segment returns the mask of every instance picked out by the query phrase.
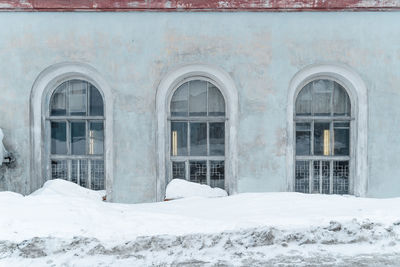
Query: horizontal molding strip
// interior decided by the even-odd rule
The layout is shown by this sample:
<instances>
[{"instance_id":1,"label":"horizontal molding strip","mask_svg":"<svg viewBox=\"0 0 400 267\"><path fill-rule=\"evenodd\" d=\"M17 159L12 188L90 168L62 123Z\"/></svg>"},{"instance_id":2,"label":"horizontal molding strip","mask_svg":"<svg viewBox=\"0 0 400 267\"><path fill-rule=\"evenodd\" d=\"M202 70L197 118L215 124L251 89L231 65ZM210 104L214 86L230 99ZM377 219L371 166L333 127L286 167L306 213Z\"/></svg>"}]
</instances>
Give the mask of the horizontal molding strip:
<instances>
[{"instance_id":1,"label":"horizontal molding strip","mask_svg":"<svg viewBox=\"0 0 400 267\"><path fill-rule=\"evenodd\" d=\"M76 11L113 12L144 11L174 12L177 11L192 11L215 12L223 11L234 12L244 11L265 12L281 12L292 11L296 12L305 11L395 11L400 10L400 0L300 0L200 0L118 0L0 0L0 11L12 11L33 12L37 11L48 12L72 12Z\"/></svg>"}]
</instances>

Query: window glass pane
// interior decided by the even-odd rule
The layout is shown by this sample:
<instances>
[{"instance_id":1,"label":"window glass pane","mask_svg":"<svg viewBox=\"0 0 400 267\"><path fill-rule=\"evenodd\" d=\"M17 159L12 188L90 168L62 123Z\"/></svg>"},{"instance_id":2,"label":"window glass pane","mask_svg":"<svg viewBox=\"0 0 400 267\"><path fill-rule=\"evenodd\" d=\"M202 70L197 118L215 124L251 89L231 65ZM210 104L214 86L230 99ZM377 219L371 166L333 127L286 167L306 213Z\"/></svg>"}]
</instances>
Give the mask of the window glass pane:
<instances>
[{"instance_id":1,"label":"window glass pane","mask_svg":"<svg viewBox=\"0 0 400 267\"><path fill-rule=\"evenodd\" d=\"M333 90L333 81L327 80L317 80L312 82L313 86L313 114L317 116L329 116L331 113L331 98Z\"/></svg>"},{"instance_id":2,"label":"window glass pane","mask_svg":"<svg viewBox=\"0 0 400 267\"><path fill-rule=\"evenodd\" d=\"M52 98L51 99L51 108L50 115L53 116L59 116L66 115L66 89L67 83L64 83L57 87L57 88L53 94Z\"/></svg>"},{"instance_id":3,"label":"window glass pane","mask_svg":"<svg viewBox=\"0 0 400 267\"><path fill-rule=\"evenodd\" d=\"M77 115L75 116L82 115L86 115L86 104L87 102L86 97L86 93L87 83L83 81L77 80L71 80L73 81L69 81L70 90L69 97L69 111L70 115Z\"/></svg>"},{"instance_id":4,"label":"window glass pane","mask_svg":"<svg viewBox=\"0 0 400 267\"><path fill-rule=\"evenodd\" d=\"M189 93L190 91L189 100L189 116L206 116L207 114L207 81L196 80L194 81L190 81L189 84Z\"/></svg>"},{"instance_id":5,"label":"window glass pane","mask_svg":"<svg viewBox=\"0 0 400 267\"><path fill-rule=\"evenodd\" d=\"M334 94L334 115L341 116L350 116L350 100L348 95L346 91L342 86L337 83L335 83Z\"/></svg>"},{"instance_id":6,"label":"window glass pane","mask_svg":"<svg viewBox=\"0 0 400 267\"><path fill-rule=\"evenodd\" d=\"M195 182L203 184L206 184L207 182L207 166L206 161L191 161L189 162L190 170L190 180L191 182Z\"/></svg>"},{"instance_id":7,"label":"window glass pane","mask_svg":"<svg viewBox=\"0 0 400 267\"><path fill-rule=\"evenodd\" d=\"M71 122L71 154L76 155L82 155L86 154L86 131L85 122Z\"/></svg>"},{"instance_id":8,"label":"window glass pane","mask_svg":"<svg viewBox=\"0 0 400 267\"><path fill-rule=\"evenodd\" d=\"M296 155L310 155L311 153L311 124L309 123L296 123Z\"/></svg>"},{"instance_id":9,"label":"window glass pane","mask_svg":"<svg viewBox=\"0 0 400 267\"><path fill-rule=\"evenodd\" d=\"M171 116L188 116L188 98L189 84L188 82L183 84L175 91L171 100L171 108L170 106L171 112Z\"/></svg>"},{"instance_id":10,"label":"window glass pane","mask_svg":"<svg viewBox=\"0 0 400 267\"><path fill-rule=\"evenodd\" d=\"M51 160L51 175L52 175L51 179L61 179L68 180L67 161L65 160Z\"/></svg>"},{"instance_id":11,"label":"window glass pane","mask_svg":"<svg viewBox=\"0 0 400 267\"><path fill-rule=\"evenodd\" d=\"M105 189L104 180L104 161L102 160L92 160L91 163L91 189L96 190L103 190Z\"/></svg>"},{"instance_id":12,"label":"window glass pane","mask_svg":"<svg viewBox=\"0 0 400 267\"><path fill-rule=\"evenodd\" d=\"M104 142L104 135L103 122L90 122L89 127L89 154L96 154L98 155L103 154Z\"/></svg>"},{"instance_id":13,"label":"window glass pane","mask_svg":"<svg viewBox=\"0 0 400 267\"><path fill-rule=\"evenodd\" d=\"M190 155L193 156L206 156L207 154L207 124L205 123L190 123Z\"/></svg>"},{"instance_id":14,"label":"window glass pane","mask_svg":"<svg viewBox=\"0 0 400 267\"><path fill-rule=\"evenodd\" d=\"M223 156L225 153L225 123L221 122L217 122L219 123L211 123L209 124L210 130L209 128L210 133L210 137L209 141L210 147L210 155L213 156Z\"/></svg>"},{"instance_id":15,"label":"window glass pane","mask_svg":"<svg viewBox=\"0 0 400 267\"><path fill-rule=\"evenodd\" d=\"M330 133L329 129L330 127L330 123L314 123L314 155L326 155L324 156L330 155Z\"/></svg>"},{"instance_id":16,"label":"window glass pane","mask_svg":"<svg viewBox=\"0 0 400 267\"><path fill-rule=\"evenodd\" d=\"M98 90L92 85L90 85L90 97L89 114L92 116L103 116L104 112L103 107L103 100L102 96Z\"/></svg>"},{"instance_id":17,"label":"window glass pane","mask_svg":"<svg viewBox=\"0 0 400 267\"><path fill-rule=\"evenodd\" d=\"M309 83L301 90L297 97L296 102L296 115L301 116L307 115L311 115L312 94L312 83Z\"/></svg>"},{"instance_id":18,"label":"window glass pane","mask_svg":"<svg viewBox=\"0 0 400 267\"><path fill-rule=\"evenodd\" d=\"M188 154L187 145L187 122L171 122L171 155L174 156L185 156Z\"/></svg>"},{"instance_id":19,"label":"window glass pane","mask_svg":"<svg viewBox=\"0 0 400 267\"><path fill-rule=\"evenodd\" d=\"M86 160L72 160L71 163L71 169L72 167L71 174L71 181L80 185L84 187L88 187L87 180L88 182L88 161Z\"/></svg>"},{"instance_id":20,"label":"window glass pane","mask_svg":"<svg viewBox=\"0 0 400 267\"><path fill-rule=\"evenodd\" d=\"M224 161L210 161L210 186L213 187L218 187L222 189L226 188L225 187L224 172Z\"/></svg>"},{"instance_id":21,"label":"window glass pane","mask_svg":"<svg viewBox=\"0 0 400 267\"><path fill-rule=\"evenodd\" d=\"M51 122L51 154L67 154L66 133L66 122Z\"/></svg>"},{"instance_id":22,"label":"window glass pane","mask_svg":"<svg viewBox=\"0 0 400 267\"><path fill-rule=\"evenodd\" d=\"M310 175L309 166L309 161L296 161L295 172L295 191L298 192L305 193L309 193L309 173Z\"/></svg>"},{"instance_id":23,"label":"window glass pane","mask_svg":"<svg viewBox=\"0 0 400 267\"><path fill-rule=\"evenodd\" d=\"M209 116L225 116L225 102L223 97L219 89L212 84L208 82L208 106Z\"/></svg>"},{"instance_id":24,"label":"window glass pane","mask_svg":"<svg viewBox=\"0 0 400 267\"><path fill-rule=\"evenodd\" d=\"M333 164L333 193L336 194L349 194L349 162L347 161L334 161Z\"/></svg>"},{"instance_id":25,"label":"window glass pane","mask_svg":"<svg viewBox=\"0 0 400 267\"><path fill-rule=\"evenodd\" d=\"M349 123L334 123L334 155L349 155L350 144L350 134Z\"/></svg>"},{"instance_id":26,"label":"window glass pane","mask_svg":"<svg viewBox=\"0 0 400 267\"><path fill-rule=\"evenodd\" d=\"M172 178L174 179L178 178L179 179L186 179L186 171L185 162L173 162L172 165Z\"/></svg>"}]
</instances>

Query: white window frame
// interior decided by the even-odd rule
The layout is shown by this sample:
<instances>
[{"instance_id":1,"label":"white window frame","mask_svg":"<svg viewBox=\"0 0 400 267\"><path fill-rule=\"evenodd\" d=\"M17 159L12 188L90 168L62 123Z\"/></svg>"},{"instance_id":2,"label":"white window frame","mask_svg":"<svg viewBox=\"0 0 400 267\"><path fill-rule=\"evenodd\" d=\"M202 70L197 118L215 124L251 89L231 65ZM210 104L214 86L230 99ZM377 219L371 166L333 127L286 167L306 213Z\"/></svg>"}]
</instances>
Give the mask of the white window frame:
<instances>
[{"instance_id":1,"label":"white window frame","mask_svg":"<svg viewBox=\"0 0 400 267\"><path fill-rule=\"evenodd\" d=\"M45 181L49 179L48 174L49 163L47 164L49 149L45 130L46 116L48 112L51 98L53 91L62 83L68 80L83 80L88 82L95 86L103 97L104 113L104 160L105 186L107 194L107 201L112 201L113 197L113 191L112 189L113 181L113 98L111 88L102 76L91 66L85 63L69 62L64 62L53 65L47 68L39 74L33 85L30 98L30 136L31 156L31 165L30 163L31 175L30 187L32 192L41 187Z\"/></svg>"},{"instance_id":2,"label":"white window frame","mask_svg":"<svg viewBox=\"0 0 400 267\"><path fill-rule=\"evenodd\" d=\"M287 127L288 133L286 155L287 191L294 191L295 146L295 123L294 119L295 113L295 105L297 96L303 87L310 82L317 79L328 79L336 81L345 88L349 96L351 104L351 125L350 142L351 146L350 173L350 193L359 196L367 196L368 175L367 156L367 138L368 124L367 89L361 77L353 70L346 65L338 64L316 64L308 66L296 73L290 83L289 88L287 114Z\"/></svg>"},{"instance_id":3,"label":"white window frame","mask_svg":"<svg viewBox=\"0 0 400 267\"><path fill-rule=\"evenodd\" d=\"M169 161L169 137L170 137L168 120L171 97L177 86L187 79L193 77L204 77L212 81L213 84L217 86L224 98L226 111L225 138L225 181L226 189L229 194L235 194L237 190L237 142L236 138L238 110L238 97L235 85L231 77L223 70L214 66L203 64L191 64L178 67L167 74L161 81L157 89L156 102L157 126L157 146L158 152L157 165L156 196L158 201L163 201L165 194L166 182L169 176L169 168L167 168Z\"/></svg>"}]
</instances>

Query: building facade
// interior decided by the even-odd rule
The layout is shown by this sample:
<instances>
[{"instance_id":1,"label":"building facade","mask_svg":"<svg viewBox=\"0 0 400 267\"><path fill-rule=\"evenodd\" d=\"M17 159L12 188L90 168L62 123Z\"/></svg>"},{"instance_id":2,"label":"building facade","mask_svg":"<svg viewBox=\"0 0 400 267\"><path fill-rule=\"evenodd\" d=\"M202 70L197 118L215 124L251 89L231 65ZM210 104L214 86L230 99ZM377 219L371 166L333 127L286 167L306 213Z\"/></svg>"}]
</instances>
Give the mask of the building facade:
<instances>
[{"instance_id":1,"label":"building facade","mask_svg":"<svg viewBox=\"0 0 400 267\"><path fill-rule=\"evenodd\" d=\"M399 124L400 108L400 38L398 1L198 1L44 1L0 1L0 93L0 126L4 133L4 144L14 160L0 168L0 190L9 190L27 194L41 187L46 180L56 178L66 179L92 189L105 189L109 201L131 203L159 201L164 198L166 183L175 177L225 188L228 193L294 191L307 193L350 194L369 197L400 197L400 170L396 166L400 158Z\"/></svg>"}]
</instances>

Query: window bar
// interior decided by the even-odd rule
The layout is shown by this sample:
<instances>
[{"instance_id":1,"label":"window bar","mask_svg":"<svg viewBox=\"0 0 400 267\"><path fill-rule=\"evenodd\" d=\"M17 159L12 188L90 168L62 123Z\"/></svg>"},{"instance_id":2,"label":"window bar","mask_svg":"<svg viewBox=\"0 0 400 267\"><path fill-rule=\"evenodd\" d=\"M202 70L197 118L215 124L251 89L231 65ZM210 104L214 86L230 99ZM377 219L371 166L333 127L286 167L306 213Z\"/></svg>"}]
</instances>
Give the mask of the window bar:
<instances>
[{"instance_id":1,"label":"window bar","mask_svg":"<svg viewBox=\"0 0 400 267\"><path fill-rule=\"evenodd\" d=\"M206 82L206 117L210 116L209 115L209 108L208 101L209 97L208 99L209 93L209 82Z\"/></svg>"},{"instance_id":2,"label":"window bar","mask_svg":"<svg viewBox=\"0 0 400 267\"><path fill-rule=\"evenodd\" d=\"M66 125L66 129L67 133L66 135L67 155L71 155L71 138L70 125L70 121L67 120L65 121ZM72 172L72 164L68 164L67 167L67 173L69 177Z\"/></svg>"},{"instance_id":3,"label":"window bar","mask_svg":"<svg viewBox=\"0 0 400 267\"><path fill-rule=\"evenodd\" d=\"M330 181L329 188L329 193L332 194L333 192L333 162L335 161L331 160L330 161L330 174L329 181Z\"/></svg>"},{"instance_id":4,"label":"window bar","mask_svg":"<svg viewBox=\"0 0 400 267\"><path fill-rule=\"evenodd\" d=\"M335 84L334 83L332 84L333 88L332 86L330 95L331 97L330 101L331 99L330 104L330 116L332 116L333 118L334 113L334 109L333 111L334 105L334 95L335 89L334 91L335 87L334 88Z\"/></svg>"},{"instance_id":5,"label":"window bar","mask_svg":"<svg viewBox=\"0 0 400 267\"><path fill-rule=\"evenodd\" d=\"M311 138L311 144L310 148L311 146L310 150L311 148L310 155L313 156L314 154L314 121L312 121L311 124L311 134L310 132Z\"/></svg>"},{"instance_id":6,"label":"window bar","mask_svg":"<svg viewBox=\"0 0 400 267\"><path fill-rule=\"evenodd\" d=\"M322 173L323 166L322 165L322 161L319 161L320 166L319 171L319 193L322 194L322 178L323 180Z\"/></svg>"},{"instance_id":7,"label":"window bar","mask_svg":"<svg viewBox=\"0 0 400 267\"><path fill-rule=\"evenodd\" d=\"M77 172L77 184L80 185L81 185L80 180L80 166L81 160L76 160L77 162L76 170Z\"/></svg>"},{"instance_id":8,"label":"window bar","mask_svg":"<svg viewBox=\"0 0 400 267\"><path fill-rule=\"evenodd\" d=\"M187 156L190 157L191 153L190 135L191 131L190 128L190 122L187 122Z\"/></svg>"},{"instance_id":9,"label":"window bar","mask_svg":"<svg viewBox=\"0 0 400 267\"><path fill-rule=\"evenodd\" d=\"M90 139L89 131L90 127L89 126L89 121L87 120L85 120L85 155L87 155L91 153L93 151L90 151L90 142L89 137Z\"/></svg>"},{"instance_id":10,"label":"window bar","mask_svg":"<svg viewBox=\"0 0 400 267\"><path fill-rule=\"evenodd\" d=\"M91 167L92 167L91 165L92 161L88 159L87 162L87 168L88 166L87 173L87 188L90 189L92 188L91 183Z\"/></svg>"},{"instance_id":11,"label":"window bar","mask_svg":"<svg viewBox=\"0 0 400 267\"><path fill-rule=\"evenodd\" d=\"M91 115L89 113L89 105L90 89L89 91L90 87L88 82L85 82L86 88L86 116L87 116Z\"/></svg>"},{"instance_id":12,"label":"window bar","mask_svg":"<svg viewBox=\"0 0 400 267\"><path fill-rule=\"evenodd\" d=\"M190 96L190 86L191 84L189 80L187 88L187 112L186 117L189 118L190 112L190 100L189 102Z\"/></svg>"},{"instance_id":13,"label":"window bar","mask_svg":"<svg viewBox=\"0 0 400 267\"><path fill-rule=\"evenodd\" d=\"M65 96L66 94L66 102L65 100L66 105L65 107L66 111L65 115L68 116L70 115L69 103L70 89L70 83L68 80L66 83Z\"/></svg>"},{"instance_id":14,"label":"window bar","mask_svg":"<svg viewBox=\"0 0 400 267\"><path fill-rule=\"evenodd\" d=\"M67 173L68 181L72 181L72 160L67 160Z\"/></svg>"},{"instance_id":15,"label":"window bar","mask_svg":"<svg viewBox=\"0 0 400 267\"><path fill-rule=\"evenodd\" d=\"M207 160L206 163L207 170L206 171L206 181L207 185L211 186L211 179L210 175L211 173L211 169L210 171L211 164L210 160Z\"/></svg>"},{"instance_id":16,"label":"window bar","mask_svg":"<svg viewBox=\"0 0 400 267\"><path fill-rule=\"evenodd\" d=\"M210 141L209 143L210 129L208 121L206 124L206 131L207 149L207 156L210 156ZM206 174L206 181L208 185L211 185L210 176L210 161L208 160L206 160L207 169ZM207 89L208 87L208 82L207 84ZM208 98L207 96L207 100L208 102ZM207 91L208 93L208 88ZM208 108L207 109L208 111Z\"/></svg>"},{"instance_id":17,"label":"window bar","mask_svg":"<svg viewBox=\"0 0 400 267\"><path fill-rule=\"evenodd\" d=\"M312 193L313 188L312 187L313 170L313 161L311 160L308 161L309 173L309 188L308 193Z\"/></svg>"},{"instance_id":18,"label":"window bar","mask_svg":"<svg viewBox=\"0 0 400 267\"><path fill-rule=\"evenodd\" d=\"M185 160L185 168L186 166L185 170L185 174L186 178L185 176L186 180L188 180L189 182L190 178L190 172L189 167L190 169L189 160Z\"/></svg>"}]
</instances>

